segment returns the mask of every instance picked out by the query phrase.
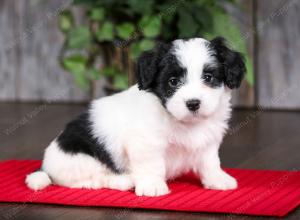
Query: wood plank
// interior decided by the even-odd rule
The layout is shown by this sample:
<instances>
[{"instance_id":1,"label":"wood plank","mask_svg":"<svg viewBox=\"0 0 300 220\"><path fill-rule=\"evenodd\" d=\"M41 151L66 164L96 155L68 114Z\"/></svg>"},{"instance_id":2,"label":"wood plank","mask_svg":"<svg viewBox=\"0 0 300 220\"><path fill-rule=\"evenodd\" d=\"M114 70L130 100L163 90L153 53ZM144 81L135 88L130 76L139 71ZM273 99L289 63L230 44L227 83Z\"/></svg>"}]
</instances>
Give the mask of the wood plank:
<instances>
[{"instance_id":1,"label":"wood plank","mask_svg":"<svg viewBox=\"0 0 300 220\"><path fill-rule=\"evenodd\" d=\"M258 86L258 101L259 105L265 108L275 108L298 109L300 108L299 90L300 84L300 73L299 75L300 65L299 59L300 55L300 21L299 17L300 11L300 1L294 0L289 0L285 1L279 0L265 0L263 1L258 1L258 9L257 13L258 25L258 68L257 80Z\"/></svg>"},{"instance_id":2,"label":"wood plank","mask_svg":"<svg viewBox=\"0 0 300 220\"><path fill-rule=\"evenodd\" d=\"M14 3L10 0L4 0L0 2L0 33L1 31L0 40L0 100L16 100L15 84L17 76L17 67L18 69L17 60L17 54L14 48L15 40L14 42L15 36L14 28L15 18Z\"/></svg>"},{"instance_id":3,"label":"wood plank","mask_svg":"<svg viewBox=\"0 0 300 220\"><path fill-rule=\"evenodd\" d=\"M239 0L240 7L233 6L230 4L226 4L225 0L223 6L227 12L231 15L233 23L239 26L241 30L243 38L240 42L230 42L232 46L240 43L246 40L246 45L251 58L255 57L254 56L254 31L253 14L254 16L253 9L253 4L254 4L253 0ZM243 81L240 88L233 91L233 95L232 100L233 106L238 107L253 107L255 103L254 96L254 87L249 84L246 80Z\"/></svg>"},{"instance_id":4,"label":"wood plank","mask_svg":"<svg viewBox=\"0 0 300 220\"><path fill-rule=\"evenodd\" d=\"M34 0L28 1L14 1L16 5L17 11L18 28L19 36L23 36L17 45L20 55L19 69L20 73L20 87L17 95L20 100L25 101L38 101L42 100L51 101L69 101L74 102L87 100L87 92L81 90L74 84L72 75L62 70L57 59L63 40L63 36L59 31L57 25L57 14L64 8L69 6L71 1L51 0L52 1Z\"/></svg>"},{"instance_id":5,"label":"wood plank","mask_svg":"<svg viewBox=\"0 0 300 220\"><path fill-rule=\"evenodd\" d=\"M298 138L300 134L299 125L300 121L299 112L275 112L269 111L261 112L260 116L254 118L246 124L244 123L248 116L255 115L256 111L234 111L232 122L233 127L240 127L238 131L226 137L220 151L223 166L228 167L236 167L250 169L269 169L292 170L300 170L300 162L298 154L299 144ZM36 109L40 109L40 105L34 104L6 104L0 103L0 115L4 115L7 117L0 117L0 160L13 159L41 159L44 149L63 128L64 124L84 109L84 105L49 105L37 114L33 118L29 118ZM165 219L210 220L222 219L227 220L231 219L234 220L243 219L252 220L257 219L270 220L275 218L218 214L177 212L125 209L118 208L84 207L74 207L51 205L46 205L15 203L0 203L0 213L1 219L60 219L64 220L69 219L73 220L78 219L109 219L113 220L128 219L154 219L161 220ZM24 117L28 118L28 123L22 124L14 130L8 134L5 131L12 126L21 122ZM300 219L300 208L283 219ZM45 132L45 124L47 124L47 132ZM243 127L238 126L243 123Z\"/></svg>"}]
</instances>

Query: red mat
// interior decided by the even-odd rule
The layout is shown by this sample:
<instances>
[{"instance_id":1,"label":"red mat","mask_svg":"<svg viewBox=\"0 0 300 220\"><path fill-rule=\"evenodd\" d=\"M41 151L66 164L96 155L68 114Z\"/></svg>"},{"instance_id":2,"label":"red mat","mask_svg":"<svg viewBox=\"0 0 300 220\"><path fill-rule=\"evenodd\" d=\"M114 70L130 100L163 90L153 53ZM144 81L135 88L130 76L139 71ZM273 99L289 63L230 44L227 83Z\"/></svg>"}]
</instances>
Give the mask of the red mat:
<instances>
[{"instance_id":1,"label":"red mat","mask_svg":"<svg viewBox=\"0 0 300 220\"><path fill-rule=\"evenodd\" d=\"M40 161L20 161L13 160L0 162L0 202L17 202L40 203L57 204L79 206L100 206L113 207L136 208L198 212L226 213L256 215L273 216L284 216L297 207L300 203L300 171L263 171L231 169L226 169L226 171L238 180L239 186L238 190L222 191L203 189L201 185L197 179L191 175L186 176L169 183L171 193L167 195L159 197L137 197L133 192L129 191L124 192L106 189L98 190L72 189L56 186L50 186L42 191L34 192L27 188L24 182L25 176L40 167Z\"/></svg>"}]
</instances>

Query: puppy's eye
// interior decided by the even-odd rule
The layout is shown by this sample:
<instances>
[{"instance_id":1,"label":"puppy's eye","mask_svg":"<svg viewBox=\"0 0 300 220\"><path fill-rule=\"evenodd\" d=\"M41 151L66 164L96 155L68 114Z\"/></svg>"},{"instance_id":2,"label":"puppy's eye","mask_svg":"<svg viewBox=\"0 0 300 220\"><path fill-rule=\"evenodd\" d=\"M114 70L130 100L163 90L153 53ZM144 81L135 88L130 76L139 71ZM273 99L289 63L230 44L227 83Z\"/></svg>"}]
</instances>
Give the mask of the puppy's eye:
<instances>
[{"instance_id":1,"label":"puppy's eye","mask_svg":"<svg viewBox=\"0 0 300 220\"><path fill-rule=\"evenodd\" d=\"M173 78L170 78L168 82L171 87L175 87L179 85L180 84L180 80L175 77L171 77Z\"/></svg>"},{"instance_id":2,"label":"puppy's eye","mask_svg":"<svg viewBox=\"0 0 300 220\"><path fill-rule=\"evenodd\" d=\"M206 83L211 83L213 80L213 75L210 73L204 73L203 78Z\"/></svg>"}]
</instances>

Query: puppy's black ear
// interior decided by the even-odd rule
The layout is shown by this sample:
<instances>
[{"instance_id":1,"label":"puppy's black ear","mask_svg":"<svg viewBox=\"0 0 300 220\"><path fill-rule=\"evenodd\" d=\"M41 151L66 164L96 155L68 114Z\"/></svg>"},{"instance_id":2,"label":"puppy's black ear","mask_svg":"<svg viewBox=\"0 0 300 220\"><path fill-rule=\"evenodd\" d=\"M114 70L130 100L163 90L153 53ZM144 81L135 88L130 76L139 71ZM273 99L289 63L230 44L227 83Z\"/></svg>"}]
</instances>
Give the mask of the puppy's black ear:
<instances>
[{"instance_id":1,"label":"puppy's black ear","mask_svg":"<svg viewBox=\"0 0 300 220\"><path fill-rule=\"evenodd\" d=\"M227 47L225 39L221 37L217 37L211 41L211 45L212 47L216 52L216 56L219 62L220 62L224 69L224 81L225 85L229 87L231 89L237 88L240 86L241 82L244 77L246 70L244 59L244 58L241 53L238 52L230 49Z\"/></svg>"},{"instance_id":2,"label":"puppy's black ear","mask_svg":"<svg viewBox=\"0 0 300 220\"><path fill-rule=\"evenodd\" d=\"M159 71L159 63L161 60L164 54L168 51L169 47L168 48L167 44L162 43L158 43L156 47L153 50L145 52L138 58L136 68L136 77L139 89L146 90L150 88L151 88L155 78L156 78Z\"/></svg>"},{"instance_id":3,"label":"puppy's black ear","mask_svg":"<svg viewBox=\"0 0 300 220\"><path fill-rule=\"evenodd\" d=\"M148 89L153 81L157 71L157 64L156 55L154 51L147 51L149 52L144 52L138 59L136 67L136 76L139 89L144 90Z\"/></svg>"}]
</instances>

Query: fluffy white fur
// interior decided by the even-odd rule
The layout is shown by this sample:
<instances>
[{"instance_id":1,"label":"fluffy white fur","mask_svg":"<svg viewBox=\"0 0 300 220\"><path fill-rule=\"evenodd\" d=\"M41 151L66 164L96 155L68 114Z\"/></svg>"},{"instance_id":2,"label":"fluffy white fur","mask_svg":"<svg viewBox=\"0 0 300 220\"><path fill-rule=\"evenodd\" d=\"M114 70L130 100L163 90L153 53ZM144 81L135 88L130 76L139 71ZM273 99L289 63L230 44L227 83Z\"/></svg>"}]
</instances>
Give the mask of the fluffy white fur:
<instances>
[{"instance_id":1,"label":"fluffy white fur","mask_svg":"<svg viewBox=\"0 0 300 220\"><path fill-rule=\"evenodd\" d=\"M55 139L46 150L42 166L42 171L28 175L26 181L29 187L35 190L42 189L51 183L49 177L53 183L69 187L98 189L104 187L122 190L134 188L137 195L156 196L167 194L169 190L166 181L181 175L191 170L198 174L199 178L205 188L223 190L234 189L238 186L236 180L221 169L218 151L226 129L231 110L230 103L231 94L229 89L223 85L219 88L211 88L204 84L200 76L204 63L209 63L211 58L204 39L197 39L186 42L180 41L174 41L175 48L174 52L183 66L187 67L187 81L166 104L166 108L162 106L161 102L154 94L139 89L136 85L123 92L93 101L90 110L94 137L105 136L106 150L110 152L119 169L126 170L123 174L115 174L93 157L83 154L70 155L60 150ZM201 99L201 107L196 115L187 110L185 101L193 98Z\"/></svg>"}]
</instances>

